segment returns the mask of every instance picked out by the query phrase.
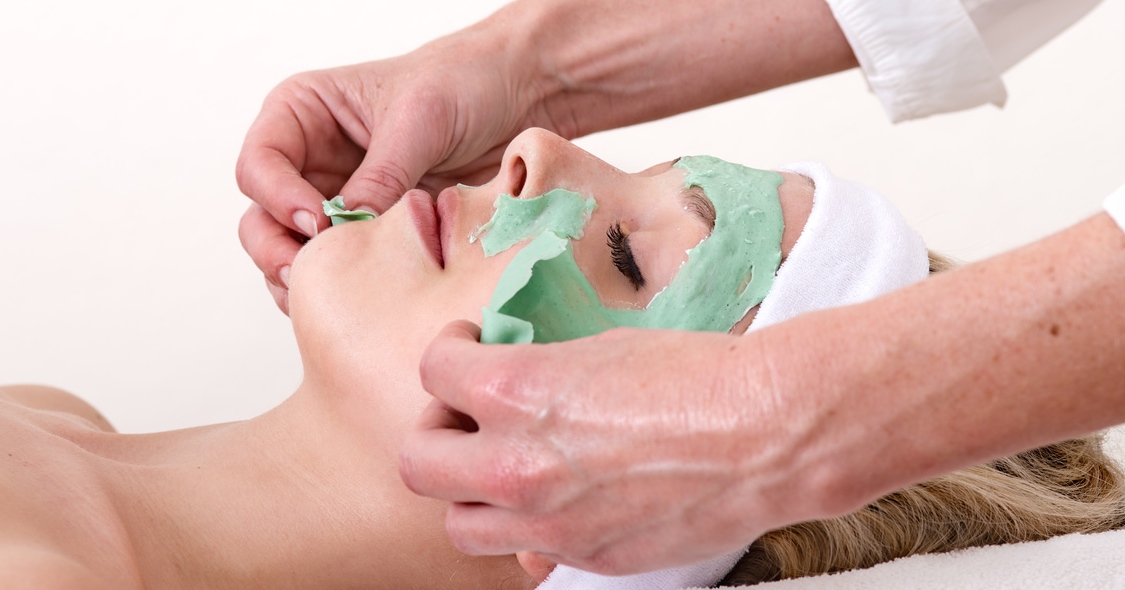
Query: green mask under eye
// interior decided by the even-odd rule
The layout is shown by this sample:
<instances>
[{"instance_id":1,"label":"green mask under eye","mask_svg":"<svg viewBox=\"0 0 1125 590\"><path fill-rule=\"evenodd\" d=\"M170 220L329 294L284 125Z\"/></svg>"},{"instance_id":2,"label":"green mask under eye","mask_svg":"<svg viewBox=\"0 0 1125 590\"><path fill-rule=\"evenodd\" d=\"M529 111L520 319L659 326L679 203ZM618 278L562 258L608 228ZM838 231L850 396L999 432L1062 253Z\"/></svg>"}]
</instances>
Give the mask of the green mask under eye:
<instances>
[{"instance_id":1,"label":"green mask under eye","mask_svg":"<svg viewBox=\"0 0 1125 590\"><path fill-rule=\"evenodd\" d=\"M480 237L487 256L531 238L505 270L483 315L481 342L490 343L552 342L584 337L620 326L726 332L768 294L781 259L780 244L784 224L777 190L784 178L778 173L748 168L708 156L681 158L674 166L686 171L685 187L699 186L715 206L716 216L714 231L691 251L671 283L642 310L605 308L576 262L569 241L580 236L596 203L573 192L557 189L534 199L514 199L504 194L497 199L495 215L473 237Z\"/></svg>"}]
</instances>

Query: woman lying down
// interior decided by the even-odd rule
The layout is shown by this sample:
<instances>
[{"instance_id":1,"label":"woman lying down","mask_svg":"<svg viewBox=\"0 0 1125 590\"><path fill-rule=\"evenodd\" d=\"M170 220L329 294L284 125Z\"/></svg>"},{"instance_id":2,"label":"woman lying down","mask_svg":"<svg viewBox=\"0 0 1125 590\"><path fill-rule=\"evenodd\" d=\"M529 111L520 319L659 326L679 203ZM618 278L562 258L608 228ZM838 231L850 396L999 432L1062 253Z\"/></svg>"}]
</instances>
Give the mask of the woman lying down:
<instances>
[{"instance_id":1,"label":"woman lying down","mask_svg":"<svg viewBox=\"0 0 1125 590\"><path fill-rule=\"evenodd\" d=\"M0 588L311 588L596 588L600 578L528 556L470 557L457 552L444 537L444 503L412 495L401 483L396 466L400 442L430 398L420 386L417 370L423 349L442 326L458 317L483 322L483 340L494 342L553 341L624 326L744 332L814 309L857 302L923 279L933 266L921 242L884 200L861 186L836 179L817 164L797 164L779 173L754 170L707 157L682 158L633 175L620 172L547 131L530 130L508 147L499 175L485 186L448 188L436 201L416 189L376 220L342 224L309 242L292 265L290 310L305 373L301 387L279 407L248 421L146 435L118 435L92 407L56 389L25 386L0 388ZM755 582L864 567L906 555L1112 529L1125 523L1121 477L1093 437L1038 449L910 487L843 518L802 524L768 533L740 554L636 580L646 588Z\"/></svg>"}]
</instances>

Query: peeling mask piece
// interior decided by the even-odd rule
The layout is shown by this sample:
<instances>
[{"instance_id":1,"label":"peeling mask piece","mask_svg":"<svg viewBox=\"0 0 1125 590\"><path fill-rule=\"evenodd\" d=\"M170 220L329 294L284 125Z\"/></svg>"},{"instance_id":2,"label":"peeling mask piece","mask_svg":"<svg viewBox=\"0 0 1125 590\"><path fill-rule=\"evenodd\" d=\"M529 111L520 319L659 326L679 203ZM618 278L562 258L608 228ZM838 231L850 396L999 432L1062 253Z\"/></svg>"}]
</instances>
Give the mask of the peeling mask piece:
<instances>
[{"instance_id":1,"label":"peeling mask piece","mask_svg":"<svg viewBox=\"0 0 1125 590\"><path fill-rule=\"evenodd\" d=\"M483 310L481 343L515 343L564 341L594 334L619 326L637 326L643 318L643 310L615 310L602 306L596 293L575 261L569 240L551 232L543 232L517 254L502 275L488 307Z\"/></svg>"},{"instance_id":2,"label":"peeling mask piece","mask_svg":"<svg viewBox=\"0 0 1125 590\"><path fill-rule=\"evenodd\" d=\"M488 307L483 310L482 343L554 342L588 336L619 326L714 331L727 331L767 295L780 262L780 247L783 219L777 191L784 177L777 173L752 169L707 156L682 158L675 166L686 170L685 187L699 186L717 208L714 232L688 253L688 258L670 284L643 310L605 308L575 261L567 236L541 228L534 240L516 255L503 273ZM578 235L589 216L571 211L572 221L581 220ZM517 224L527 232L543 227L526 221ZM498 198L496 220L504 203Z\"/></svg>"},{"instance_id":3,"label":"peeling mask piece","mask_svg":"<svg viewBox=\"0 0 1125 590\"><path fill-rule=\"evenodd\" d=\"M549 231L560 236L577 239L583 235L583 229L596 207L594 199L584 199L577 193L561 189L555 189L540 196L528 199L518 199L506 194L500 194L494 205L496 211L491 219L470 236L470 242L480 239L486 256L491 256L503 251L518 243Z\"/></svg>"},{"instance_id":4,"label":"peeling mask piece","mask_svg":"<svg viewBox=\"0 0 1125 590\"><path fill-rule=\"evenodd\" d=\"M360 210L352 211L345 208L344 200L342 196L337 196L332 199L323 202L323 210L326 216L328 216L333 226L350 221L368 220L378 217L375 213Z\"/></svg>"}]
</instances>

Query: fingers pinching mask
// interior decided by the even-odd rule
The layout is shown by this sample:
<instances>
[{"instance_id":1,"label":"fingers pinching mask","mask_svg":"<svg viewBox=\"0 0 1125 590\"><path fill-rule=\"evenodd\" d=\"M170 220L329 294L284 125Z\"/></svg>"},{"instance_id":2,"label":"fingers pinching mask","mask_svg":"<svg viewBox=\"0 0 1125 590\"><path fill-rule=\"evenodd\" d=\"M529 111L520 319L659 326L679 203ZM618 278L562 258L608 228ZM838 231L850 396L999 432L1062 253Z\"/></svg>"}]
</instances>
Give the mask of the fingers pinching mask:
<instances>
[{"instance_id":1,"label":"fingers pinching mask","mask_svg":"<svg viewBox=\"0 0 1125 590\"><path fill-rule=\"evenodd\" d=\"M377 217L375 213L359 210L349 210L345 208L344 200L342 196L337 196L330 200L323 201L322 205L325 215L329 217L332 225L334 226L351 221L357 221L373 219Z\"/></svg>"},{"instance_id":2,"label":"fingers pinching mask","mask_svg":"<svg viewBox=\"0 0 1125 590\"><path fill-rule=\"evenodd\" d=\"M615 327L655 328L726 332L768 294L780 263L783 219L777 190L784 178L778 173L753 169L708 156L681 158L674 166L686 170L685 187L699 186L716 209L715 227L709 236L688 252L688 257L668 286L653 298L645 309L606 309L578 266L572 252L569 238L579 238L596 205L594 200L560 188L533 199L516 199L504 194L496 200L496 214L470 238L480 237L486 255L493 255L529 238L531 242L514 257L500 278L489 305L483 311L481 343L555 342L593 335Z\"/></svg>"}]
</instances>

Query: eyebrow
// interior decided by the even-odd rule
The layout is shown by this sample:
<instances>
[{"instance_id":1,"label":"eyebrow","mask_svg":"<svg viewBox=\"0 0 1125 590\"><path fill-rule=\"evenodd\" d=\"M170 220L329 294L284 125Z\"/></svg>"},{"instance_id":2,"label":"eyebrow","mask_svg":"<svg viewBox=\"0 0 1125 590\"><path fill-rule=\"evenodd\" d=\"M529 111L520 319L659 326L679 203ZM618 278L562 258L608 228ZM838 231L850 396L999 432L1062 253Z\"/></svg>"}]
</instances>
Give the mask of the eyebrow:
<instances>
[{"instance_id":1,"label":"eyebrow","mask_svg":"<svg viewBox=\"0 0 1125 590\"><path fill-rule=\"evenodd\" d=\"M685 209L695 215L703 224L707 226L709 232L713 232L716 219L716 211L714 205L699 186L691 186L683 188L679 193L679 196L684 205Z\"/></svg>"}]
</instances>

